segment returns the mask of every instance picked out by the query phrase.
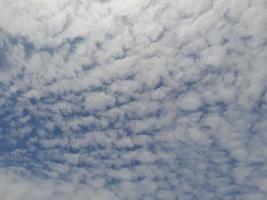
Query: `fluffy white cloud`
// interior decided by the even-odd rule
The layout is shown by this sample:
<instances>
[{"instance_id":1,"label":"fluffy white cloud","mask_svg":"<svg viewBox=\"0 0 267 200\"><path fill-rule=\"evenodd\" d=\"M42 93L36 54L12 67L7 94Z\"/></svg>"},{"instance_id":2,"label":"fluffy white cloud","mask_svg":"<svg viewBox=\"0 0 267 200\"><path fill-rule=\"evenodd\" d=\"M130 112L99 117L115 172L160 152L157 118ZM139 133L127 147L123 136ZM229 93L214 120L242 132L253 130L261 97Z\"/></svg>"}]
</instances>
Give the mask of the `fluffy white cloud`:
<instances>
[{"instance_id":1,"label":"fluffy white cloud","mask_svg":"<svg viewBox=\"0 0 267 200\"><path fill-rule=\"evenodd\" d=\"M13 0L1 0L0 5L0 155L0 200L33 199L170 199L251 199L255 200L266 199L266 173L267 161L266 144L267 98L266 91L267 69L267 4L266 0L187 0L138 0L134 1L124 0L22 0L18 2Z\"/></svg>"},{"instance_id":2,"label":"fluffy white cloud","mask_svg":"<svg viewBox=\"0 0 267 200\"><path fill-rule=\"evenodd\" d=\"M111 192L102 188L98 190L93 188L89 188L88 186L84 185L78 185L69 183L65 183L61 181L51 180L42 180L35 178L34 179L28 178L28 179L17 176L14 172L10 172L1 170L0 177L0 193L1 199L6 200L28 199L31 200L47 200L45 199L58 200L64 199L68 200L75 199L84 200L89 198L92 199L96 199L107 200L116 199L115 195Z\"/></svg>"},{"instance_id":3,"label":"fluffy white cloud","mask_svg":"<svg viewBox=\"0 0 267 200\"><path fill-rule=\"evenodd\" d=\"M106 110L108 106L109 107L113 107L115 102L115 98L104 93L105 92L101 92L99 93L91 93L86 97L85 102L85 107L88 111L99 110Z\"/></svg>"}]
</instances>

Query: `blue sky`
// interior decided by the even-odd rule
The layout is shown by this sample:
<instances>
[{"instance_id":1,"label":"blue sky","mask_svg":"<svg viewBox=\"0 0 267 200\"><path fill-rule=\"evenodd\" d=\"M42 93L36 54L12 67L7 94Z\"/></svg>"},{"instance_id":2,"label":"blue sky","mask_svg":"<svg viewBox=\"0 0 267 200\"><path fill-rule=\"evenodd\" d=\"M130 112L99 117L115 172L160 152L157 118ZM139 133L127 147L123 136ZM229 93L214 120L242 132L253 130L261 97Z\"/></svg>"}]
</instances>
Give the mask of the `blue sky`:
<instances>
[{"instance_id":1,"label":"blue sky","mask_svg":"<svg viewBox=\"0 0 267 200\"><path fill-rule=\"evenodd\" d=\"M60 0L56 1L52 0L1 0L0 5L0 200L28 199L33 200L89 199L96 200L128 199L185 200L265 200L267 196L267 138L266 134L267 126L267 4L266 0L175 0Z\"/></svg>"}]
</instances>

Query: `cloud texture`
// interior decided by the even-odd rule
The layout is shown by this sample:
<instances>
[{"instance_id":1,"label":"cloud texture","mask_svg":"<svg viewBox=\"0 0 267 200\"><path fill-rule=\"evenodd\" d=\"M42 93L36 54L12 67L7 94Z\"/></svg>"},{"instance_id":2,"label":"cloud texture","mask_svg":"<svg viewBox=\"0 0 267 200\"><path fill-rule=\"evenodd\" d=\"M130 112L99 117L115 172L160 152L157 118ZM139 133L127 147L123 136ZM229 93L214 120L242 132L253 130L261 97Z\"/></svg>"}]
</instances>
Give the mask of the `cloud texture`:
<instances>
[{"instance_id":1,"label":"cloud texture","mask_svg":"<svg viewBox=\"0 0 267 200\"><path fill-rule=\"evenodd\" d=\"M1 0L0 6L0 200L27 199L31 200L88 199L123 199L194 200L198 199L213 200L263 200L267 198L267 28L267 0L261 0L56 0Z\"/></svg>"}]
</instances>

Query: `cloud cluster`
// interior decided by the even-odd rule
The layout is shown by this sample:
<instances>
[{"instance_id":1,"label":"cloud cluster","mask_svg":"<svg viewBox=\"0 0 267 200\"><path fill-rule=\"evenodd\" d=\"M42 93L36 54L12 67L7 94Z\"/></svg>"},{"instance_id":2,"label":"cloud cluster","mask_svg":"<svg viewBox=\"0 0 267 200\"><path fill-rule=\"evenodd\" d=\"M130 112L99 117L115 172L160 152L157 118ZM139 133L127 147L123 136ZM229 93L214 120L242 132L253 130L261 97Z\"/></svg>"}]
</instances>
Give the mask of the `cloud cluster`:
<instances>
[{"instance_id":1,"label":"cloud cluster","mask_svg":"<svg viewBox=\"0 0 267 200\"><path fill-rule=\"evenodd\" d=\"M267 0L163 0L45 0L22 0L18 2L14 0L1 0L0 5L0 154L0 200L16 200L22 197L33 199L164 199L168 200L181 199L187 200L195 199L264 200L267 195L267 151L266 147L267 109Z\"/></svg>"}]
</instances>

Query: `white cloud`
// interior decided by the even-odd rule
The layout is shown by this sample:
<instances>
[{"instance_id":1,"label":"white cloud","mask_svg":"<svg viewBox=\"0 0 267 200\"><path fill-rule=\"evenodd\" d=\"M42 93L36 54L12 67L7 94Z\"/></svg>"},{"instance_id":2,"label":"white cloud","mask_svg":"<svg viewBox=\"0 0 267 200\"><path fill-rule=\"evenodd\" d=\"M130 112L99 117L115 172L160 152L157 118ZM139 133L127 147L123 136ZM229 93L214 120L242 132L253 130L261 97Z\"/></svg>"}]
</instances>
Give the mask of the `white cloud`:
<instances>
[{"instance_id":1,"label":"white cloud","mask_svg":"<svg viewBox=\"0 0 267 200\"><path fill-rule=\"evenodd\" d=\"M266 84L267 73L266 68L267 57L266 38L267 26L266 15L267 5L265 0L190 0L186 1L140 0L135 1L111 0L62 0L58 1L22 0L18 2L13 0L2 0L0 4L0 151L0 199L6 200L29 199L55 199L196 199L265 199L267 190L266 185L266 113L267 109Z\"/></svg>"},{"instance_id":2,"label":"white cloud","mask_svg":"<svg viewBox=\"0 0 267 200\"><path fill-rule=\"evenodd\" d=\"M98 190L91 189L84 185L76 185L68 183L61 182L53 180L46 180L46 181L38 179L23 179L12 172L8 172L2 170L0 176L0 195L1 199L6 200L15 200L19 199L24 198L31 200L43 200L47 199L56 200L63 199L70 200L76 198L80 200L84 200L89 198L94 199L108 200L115 199L115 196L109 191L104 189Z\"/></svg>"},{"instance_id":3,"label":"white cloud","mask_svg":"<svg viewBox=\"0 0 267 200\"><path fill-rule=\"evenodd\" d=\"M110 96L104 93L104 92L101 92L97 93L91 93L86 97L85 102L85 107L88 111L99 110L104 110L108 107L113 107L115 102L115 100L113 96Z\"/></svg>"}]
</instances>

